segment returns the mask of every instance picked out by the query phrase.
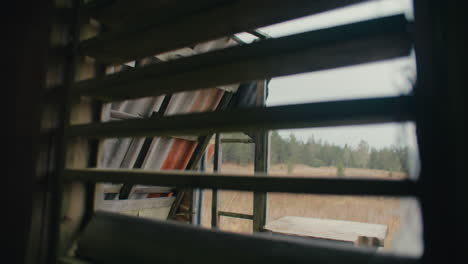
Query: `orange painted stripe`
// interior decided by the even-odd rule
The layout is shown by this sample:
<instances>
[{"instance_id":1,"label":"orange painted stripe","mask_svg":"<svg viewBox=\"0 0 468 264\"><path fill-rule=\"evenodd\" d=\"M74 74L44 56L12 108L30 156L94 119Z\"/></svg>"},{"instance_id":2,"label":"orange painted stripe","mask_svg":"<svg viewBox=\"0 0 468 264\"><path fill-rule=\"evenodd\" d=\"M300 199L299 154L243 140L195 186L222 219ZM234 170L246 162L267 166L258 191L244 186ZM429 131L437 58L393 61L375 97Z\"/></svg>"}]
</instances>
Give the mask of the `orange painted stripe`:
<instances>
[{"instance_id":1,"label":"orange painted stripe","mask_svg":"<svg viewBox=\"0 0 468 264\"><path fill-rule=\"evenodd\" d=\"M163 170L184 170L187 166L194 151L196 147L197 143L195 142L182 139L174 139L171 149L166 159L161 168Z\"/></svg>"}]
</instances>

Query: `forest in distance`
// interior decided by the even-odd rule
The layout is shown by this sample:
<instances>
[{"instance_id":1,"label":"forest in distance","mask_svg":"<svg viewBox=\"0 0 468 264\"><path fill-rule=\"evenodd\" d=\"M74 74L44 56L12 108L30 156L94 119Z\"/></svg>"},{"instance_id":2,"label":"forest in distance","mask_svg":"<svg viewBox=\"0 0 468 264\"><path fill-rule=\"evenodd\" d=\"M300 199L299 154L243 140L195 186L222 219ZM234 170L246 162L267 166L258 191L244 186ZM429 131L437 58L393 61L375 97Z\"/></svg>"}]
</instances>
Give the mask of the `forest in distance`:
<instances>
[{"instance_id":1,"label":"forest in distance","mask_svg":"<svg viewBox=\"0 0 468 264\"><path fill-rule=\"evenodd\" d=\"M338 176L341 174L344 168L363 168L383 170L399 172L408 172L408 147L396 146L391 146L378 149L370 146L365 140L361 140L355 148L348 145L341 146L329 143L320 139L316 139L312 136L306 141L298 140L294 134L290 134L287 138L281 136L276 130L271 133L271 154L270 161L272 165L277 164L287 164L288 171L293 169L294 165L301 164L314 167L332 166L338 168ZM223 144L222 156L223 162L243 165L254 163L254 144L231 143L229 144Z\"/></svg>"}]
</instances>

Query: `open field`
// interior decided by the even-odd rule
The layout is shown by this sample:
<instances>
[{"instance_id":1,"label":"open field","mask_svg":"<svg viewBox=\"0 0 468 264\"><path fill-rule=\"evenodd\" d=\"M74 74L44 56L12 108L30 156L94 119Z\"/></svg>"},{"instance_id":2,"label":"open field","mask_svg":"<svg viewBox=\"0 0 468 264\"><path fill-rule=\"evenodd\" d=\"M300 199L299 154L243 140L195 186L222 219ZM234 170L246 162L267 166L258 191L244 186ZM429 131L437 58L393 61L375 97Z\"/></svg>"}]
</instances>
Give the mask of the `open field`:
<instances>
[{"instance_id":1,"label":"open field","mask_svg":"<svg viewBox=\"0 0 468 264\"><path fill-rule=\"evenodd\" d=\"M285 216L297 216L355 221L369 223L384 224L388 226L388 233L385 243L385 248L390 249L394 237L400 226L400 198L342 196L330 196L280 193L270 193L269 198L268 221L272 221ZM253 206L253 193L236 191L222 191L220 197L221 201L219 210L240 213L252 214ZM314 168L303 165L296 165L290 175L294 176L327 177L336 177L336 167L326 167ZM221 217L220 222L221 229L237 232L252 233L252 221L248 220L226 217ZM356 177L389 178L389 171L352 168L345 168L345 177ZM253 166L242 166L231 164L223 164L222 172L231 173L253 174ZM211 190L205 191L203 225L209 228L211 219ZM283 164L271 166L270 175L287 174L287 166ZM407 176L402 173L392 172L391 179L402 179Z\"/></svg>"}]
</instances>

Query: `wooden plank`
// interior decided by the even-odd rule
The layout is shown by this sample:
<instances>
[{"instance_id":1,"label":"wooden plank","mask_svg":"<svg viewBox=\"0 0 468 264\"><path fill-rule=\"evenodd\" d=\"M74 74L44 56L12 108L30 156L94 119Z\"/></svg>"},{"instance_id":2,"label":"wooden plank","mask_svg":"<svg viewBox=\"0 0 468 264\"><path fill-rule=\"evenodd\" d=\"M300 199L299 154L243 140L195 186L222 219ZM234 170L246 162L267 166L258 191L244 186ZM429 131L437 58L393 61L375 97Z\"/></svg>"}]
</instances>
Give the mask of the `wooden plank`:
<instances>
[{"instance_id":1,"label":"wooden plank","mask_svg":"<svg viewBox=\"0 0 468 264\"><path fill-rule=\"evenodd\" d=\"M222 5L217 8L209 8L213 1L204 0L199 4L184 2L183 6L177 2L161 8L156 1L156 7L152 8L145 5L132 4L133 8L120 8L124 18L118 17L122 24L129 23L129 28L125 27L121 30L111 31L96 38L90 39L82 43L81 47L82 53L107 63L121 63L192 45L198 43L273 24L308 15L322 12L359 2L364 0L331 0L325 1L291 0L287 1L279 0L270 0L268 4L260 0L245 0L231 1L226 5ZM132 24L131 18L125 19L128 15L138 18L139 25ZM143 15L133 12L132 9L143 10ZM193 15L187 15L193 12L202 11L205 6L206 10ZM151 12L151 9L160 9L156 12ZM227 1L215 1L222 3Z\"/></svg>"},{"instance_id":2,"label":"wooden plank","mask_svg":"<svg viewBox=\"0 0 468 264\"><path fill-rule=\"evenodd\" d=\"M254 218L254 216L252 215L239 213L223 211L218 211L218 215L221 216L236 218L244 219L249 220L253 220Z\"/></svg>"},{"instance_id":3,"label":"wooden plank","mask_svg":"<svg viewBox=\"0 0 468 264\"><path fill-rule=\"evenodd\" d=\"M117 73L101 78L78 82L73 90L75 96L87 96L109 101L131 99L220 86L248 81L252 81L293 74L323 70L389 59L409 55L411 50L411 42L408 30L408 24L403 14L389 17L381 18L335 27L274 39L270 39L247 45L239 46L156 64L131 71Z\"/></svg>"},{"instance_id":4,"label":"wooden plank","mask_svg":"<svg viewBox=\"0 0 468 264\"><path fill-rule=\"evenodd\" d=\"M170 221L155 221L127 216L101 212L96 214L94 218L86 228L78 244L77 256L95 263L152 263L156 260L162 263L221 263L229 264L248 263L328 263L332 264L343 263L344 259L348 263L417 263L418 259L413 257L397 256L387 253L374 254L369 250L348 247L334 246L328 243L310 242L264 235L248 235L224 232L213 229L207 229Z\"/></svg>"},{"instance_id":5,"label":"wooden plank","mask_svg":"<svg viewBox=\"0 0 468 264\"><path fill-rule=\"evenodd\" d=\"M165 207L170 207L176 198L172 197L163 197L161 198L157 198L139 199L135 200L131 199L123 200L105 200L100 203L100 208L97 209L110 212L115 212L132 211L137 210L158 208Z\"/></svg>"},{"instance_id":6,"label":"wooden plank","mask_svg":"<svg viewBox=\"0 0 468 264\"><path fill-rule=\"evenodd\" d=\"M409 196L415 196L417 191L416 185L413 181L407 180L400 181L394 180L373 180L361 178L352 179L332 178L308 178L304 176L291 177L286 175L282 176L270 176L258 174L254 176L249 176L233 174L221 174L205 173L190 171L149 171L138 169L67 169L64 173L66 179L73 181L98 182L129 183L148 185L167 186L177 186L181 188L190 188L219 189L251 191L305 193L322 194L353 195Z\"/></svg>"},{"instance_id":7,"label":"wooden plank","mask_svg":"<svg viewBox=\"0 0 468 264\"><path fill-rule=\"evenodd\" d=\"M255 173L260 173L266 175L268 175L270 160L270 131L260 131L255 134L255 138L254 169ZM253 195L253 232L262 232L267 221L268 203L268 194L264 192L255 191ZM256 103L257 107L266 107L267 88L267 84L265 80L257 81Z\"/></svg>"},{"instance_id":8,"label":"wooden plank","mask_svg":"<svg viewBox=\"0 0 468 264\"><path fill-rule=\"evenodd\" d=\"M386 237L388 229L386 225L364 223L360 222L313 218L303 217L287 216L268 223L265 227L265 229L275 233L323 239L342 241L353 243L357 241L359 237L370 237L377 238L380 246L384 246L384 241Z\"/></svg>"},{"instance_id":9,"label":"wooden plank","mask_svg":"<svg viewBox=\"0 0 468 264\"><path fill-rule=\"evenodd\" d=\"M368 124L409 121L413 119L412 100L411 96L350 100L292 105L263 108L249 108L228 110L217 112L188 114L165 117L160 117L156 119L132 120L116 121L112 122L77 125L71 127L68 136L73 137L87 137L100 138L123 137L143 137L177 135L175 134L207 135L218 132L230 132L283 129Z\"/></svg>"}]
</instances>

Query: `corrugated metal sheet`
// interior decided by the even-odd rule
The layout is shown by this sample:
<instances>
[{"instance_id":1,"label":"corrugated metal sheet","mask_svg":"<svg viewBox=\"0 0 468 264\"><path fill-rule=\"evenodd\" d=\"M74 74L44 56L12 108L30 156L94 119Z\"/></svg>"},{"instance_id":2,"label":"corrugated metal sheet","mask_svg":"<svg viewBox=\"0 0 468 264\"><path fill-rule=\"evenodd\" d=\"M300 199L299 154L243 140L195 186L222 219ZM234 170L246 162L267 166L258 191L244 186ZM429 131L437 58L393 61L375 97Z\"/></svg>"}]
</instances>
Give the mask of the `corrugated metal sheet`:
<instances>
[{"instance_id":1,"label":"corrugated metal sheet","mask_svg":"<svg viewBox=\"0 0 468 264\"><path fill-rule=\"evenodd\" d=\"M142 164L142 169L155 170L185 170L197 146L197 138L175 137L155 137L152 142ZM172 95L170 102L164 115L171 115L211 111L216 109L226 91L234 92L238 90L238 85L230 85L208 89L179 93ZM144 138L125 138L121 139L108 139L104 141L100 166L107 168L133 168L143 145ZM102 116L103 121L111 121L117 119L111 117L111 110L120 113L120 116L131 116L145 118L149 118L153 112L158 112L164 99L164 95L158 97L144 98L112 103L105 106ZM180 50L159 55L156 58L163 61L188 56L234 45L234 41L228 38L221 39L197 45L193 48L185 48ZM154 196L137 193L132 193L128 199L143 199ZM115 185L107 184L104 188L116 190ZM123 70L121 66L110 70L112 72ZM118 198L114 195L114 199Z\"/></svg>"},{"instance_id":2,"label":"corrugated metal sheet","mask_svg":"<svg viewBox=\"0 0 468 264\"><path fill-rule=\"evenodd\" d=\"M177 138L165 138L157 137L153 142L143 164L142 168L154 170L165 169L185 169L188 162L196 147L196 141ZM224 90L214 88L204 90L175 94L173 95L167 109L165 115L185 114L188 113L212 111L216 109L224 93ZM104 144L104 152L103 159L101 163L103 167L110 168L132 168L141 149L144 139L140 138L125 138L121 139L108 139ZM157 112L163 100L162 96L154 98L147 98L128 101L118 104L112 104L110 109L147 118L153 112ZM108 118L110 119L110 113Z\"/></svg>"}]
</instances>

